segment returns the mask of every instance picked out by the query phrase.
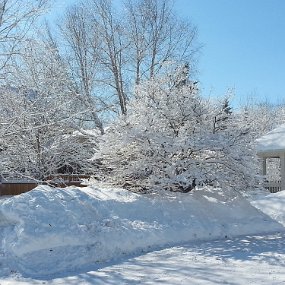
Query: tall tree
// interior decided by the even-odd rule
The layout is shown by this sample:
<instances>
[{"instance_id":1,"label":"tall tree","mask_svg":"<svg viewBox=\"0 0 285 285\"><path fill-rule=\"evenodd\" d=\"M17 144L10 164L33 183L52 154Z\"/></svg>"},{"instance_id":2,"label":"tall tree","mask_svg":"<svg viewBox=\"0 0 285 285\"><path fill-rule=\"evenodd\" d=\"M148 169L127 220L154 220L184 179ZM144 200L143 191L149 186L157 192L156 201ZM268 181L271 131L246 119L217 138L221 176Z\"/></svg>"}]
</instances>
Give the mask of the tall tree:
<instances>
[{"instance_id":1,"label":"tall tree","mask_svg":"<svg viewBox=\"0 0 285 285\"><path fill-rule=\"evenodd\" d=\"M19 44L24 40L28 33L31 29L33 24L46 8L50 0L28 0L24 1L18 0L1 0L0 3L0 70L4 68L9 61L14 55L19 53ZM5 77L3 73L1 77Z\"/></svg>"},{"instance_id":2,"label":"tall tree","mask_svg":"<svg viewBox=\"0 0 285 285\"><path fill-rule=\"evenodd\" d=\"M200 47L197 43L197 29L190 22L186 22L177 17L174 12L172 2L168 0L128 0L125 5L127 12L127 16L128 36L130 40L129 50L131 66L134 71L137 85L141 79L150 79L160 74L164 71L165 66L185 62L191 63L188 66L192 74L195 64L195 57Z\"/></svg>"},{"instance_id":3,"label":"tall tree","mask_svg":"<svg viewBox=\"0 0 285 285\"><path fill-rule=\"evenodd\" d=\"M100 129L101 133L104 133L103 125L101 119L99 118L98 103L99 98L95 93L96 84L98 84L97 77L99 72L98 68L99 60L99 48L100 38L98 34L93 22L89 21L83 8L81 7L74 7L67 12L65 26L61 30L68 45L67 50L68 54L66 59L69 67L69 73L73 83L74 91L79 95L78 97L84 106L89 109L92 120L95 126Z\"/></svg>"},{"instance_id":4,"label":"tall tree","mask_svg":"<svg viewBox=\"0 0 285 285\"><path fill-rule=\"evenodd\" d=\"M104 109L113 110L114 105L113 100L110 96L106 95L107 92L111 93L115 92L117 98L119 103L118 105L122 114L126 114L126 93L124 89L123 74L123 52L124 46L122 33L123 29L114 15L113 8L110 1L92 0L77 5L69 10L65 17L65 24L61 29L69 52L68 59L71 64L71 70L76 82L78 83L79 90L88 101L95 100L95 104L92 108L96 109L96 105ZM103 100L99 95L100 91L98 86L104 89L105 98Z\"/></svg>"},{"instance_id":5,"label":"tall tree","mask_svg":"<svg viewBox=\"0 0 285 285\"><path fill-rule=\"evenodd\" d=\"M123 27L121 22L118 17L117 18L114 9L113 11L112 0L92 0L93 7L96 12L91 15L91 19L98 27L102 37L101 59L101 63L107 73L111 74L112 80L109 84L114 87L118 98L119 102L120 109L122 114L126 114L127 110L127 98L125 88L126 83L123 77L123 71L125 63L125 51L127 47L128 43L125 38L125 27Z\"/></svg>"},{"instance_id":6,"label":"tall tree","mask_svg":"<svg viewBox=\"0 0 285 285\"><path fill-rule=\"evenodd\" d=\"M119 10L115 9L112 0L89 0L78 5L66 15L64 30L64 36L71 51L70 54L77 63L79 78L92 80L107 93L115 93L121 114L126 114L128 98L134 94L134 85L139 84L141 80L147 80L165 73L167 69L182 61L189 63L189 69L192 75L196 55L199 49L196 40L197 35L196 28L176 17L172 6L168 0L143 0L139 1L133 0L126 1L123 9ZM113 102L108 95L106 99L101 97L106 106L113 106ZM98 98L98 89L91 94Z\"/></svg>"}]
</instances>

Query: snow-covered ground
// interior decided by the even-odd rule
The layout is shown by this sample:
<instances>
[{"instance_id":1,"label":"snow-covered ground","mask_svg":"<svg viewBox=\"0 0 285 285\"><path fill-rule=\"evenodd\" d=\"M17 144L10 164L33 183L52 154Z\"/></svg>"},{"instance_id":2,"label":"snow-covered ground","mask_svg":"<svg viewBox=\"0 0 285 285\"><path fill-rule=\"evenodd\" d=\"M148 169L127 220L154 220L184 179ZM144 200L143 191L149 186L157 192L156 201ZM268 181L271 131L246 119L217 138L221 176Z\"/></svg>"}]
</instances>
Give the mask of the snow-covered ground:
<instances>
[{"instance_id":1,"label":"snow-covered ground","mask_svg":"<svg viewBox=\"0 0 285 285\"><path fill-rule=\"evenodd\" d=\"M68 284L77 285L90 285L155 284L165 284L174 285L183 284L187 285L198 284L226 284L237 285L237 284L276 285L285 284L285 236L281 234L274 235L242 237L231 239L203 242L198 242L186 244L144 254L139 256L126 259L116 264L102 267L95 271L87 271L60 278L50 279L35 279L18 277L17 274L0 281L0 285L27 285L31 284L38 285L42 284L57 285L64 285Z\"/></svg>"},{"instance_id":2,"label":"snow-covered ground","mask_svg":"<svg viewBox=\"0 0 285 285\"><path fill-rule=\"evenodd\" d=\"M121 189L110 189L98 187L56 189L45 186L41 186L34 190L18 196L0 200L0 284L153 284L157 283L172 284L285 284L285 238L284 234L285 216L284 204L285 200L285 191L250 201L240 196L210 188L198 190L188 194L148 195L137 195Z\"/></svg>"}]
</instances>

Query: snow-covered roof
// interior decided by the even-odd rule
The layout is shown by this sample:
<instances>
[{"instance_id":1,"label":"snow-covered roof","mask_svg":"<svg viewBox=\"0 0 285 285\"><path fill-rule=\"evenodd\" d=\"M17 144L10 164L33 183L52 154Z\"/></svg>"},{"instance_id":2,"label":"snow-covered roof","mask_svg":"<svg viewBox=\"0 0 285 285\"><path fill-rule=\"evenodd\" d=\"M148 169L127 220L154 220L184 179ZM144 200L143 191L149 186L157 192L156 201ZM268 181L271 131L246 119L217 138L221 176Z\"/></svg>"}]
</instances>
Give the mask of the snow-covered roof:
<instances>
[{"instance_id":1,"label":"snow-covered roof","mask_svg":"<svg viewBox=\"0 0 285 285\"><path fill-rule=\"evenodd\" d=\"M259 153L264 153L273 152L277 153L278 152L285 152L285 124L283 124L269 132L265 135L258 139L257 140L257 144L256 148Z\"/></svg>"}]
</instances>

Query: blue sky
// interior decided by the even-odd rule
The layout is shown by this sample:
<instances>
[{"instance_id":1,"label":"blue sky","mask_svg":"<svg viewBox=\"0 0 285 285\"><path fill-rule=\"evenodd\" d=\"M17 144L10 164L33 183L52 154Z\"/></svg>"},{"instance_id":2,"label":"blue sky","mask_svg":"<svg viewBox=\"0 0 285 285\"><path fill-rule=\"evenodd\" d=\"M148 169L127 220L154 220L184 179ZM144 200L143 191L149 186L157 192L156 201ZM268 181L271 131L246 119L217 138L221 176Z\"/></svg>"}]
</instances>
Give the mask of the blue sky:
<instances>
[{"instance_id":1,"label":"blue sky","mask_svg":"<svg viewBox=\"0 0 285 285\"><path fill-rule=\"evenodd\" d=\"M268 101L272 103L285 103L285 0L174 0L176 12L184 18L191 20L193 24L197 26L199 34L199 40L203 45L198 67L200 84L204 96L223 96L229 88L235 90L234 105L247 101L247 98L254 97L260 101ZM76 0L57 0L57 15L61 14L63 7Z\"/></svg>"},{"instance_id":2,"label":"blue sky","mask_svg":"<svg viewBox=\"0 0 285 285\"><path fill-rule=\"evenodd\" d=\"M273 103L285 103L285 0L175 0L177 12L185 18L189 18L198 27L200 42L204 45L200 59L199 66L199 78L205 95L218 96L224 95L228 88L234 88L235 92L235 104L246 101L248 97L254 96L261 101L266 100Z\"/></svg>"}]
</instances>

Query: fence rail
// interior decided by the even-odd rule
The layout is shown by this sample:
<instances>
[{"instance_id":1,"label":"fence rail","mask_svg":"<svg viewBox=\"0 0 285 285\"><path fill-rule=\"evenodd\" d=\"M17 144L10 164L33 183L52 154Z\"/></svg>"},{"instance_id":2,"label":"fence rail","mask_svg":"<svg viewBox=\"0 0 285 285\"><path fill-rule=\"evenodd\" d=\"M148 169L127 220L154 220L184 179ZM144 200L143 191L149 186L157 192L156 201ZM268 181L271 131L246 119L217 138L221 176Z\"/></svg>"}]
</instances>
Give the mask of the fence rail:
<instances>
[{"instance_id":1,"label":"fence rail","mask_svg":"<svg viewBox=\"0 0 285 285\"><path fill-rule=\"evenodd\" d=\"M44 185L51 185L51 186L63 188L69 186L74 186L83 187L87 186L82 183L84 179L88 179L91 177L88 175L62 174L64 175L56 175L48 177L47 180L40 183L32 182L30 180L26 180L22 178L15 178L7 179L0 181L0 196L9 196L18 195L29 191L41 184Z\"/></svg>"},{"instance_id":2,"label":"fence rail","mask_svg":"<svg viewBox=\"0 0 285 285\"><path fill-rule=\"evenodd\" d=\"M269 181L265 182L265 188L269 190L271 193L275 193L281 191L281 182L280 180L277 180L273 181Z\"/></svg>"},{"instance_id":3,"label":"fence rail","mask_svg":"<svg viewBox=\"0 0 285 285\"><path fill-rule=\"evenodd\" d=\"M35 188L38 184L34 183L4 183L0 184L0 196L4 196L8 195L9 196L14 195L18 195L29 191Z\"/></svg>"}]
</instances>

